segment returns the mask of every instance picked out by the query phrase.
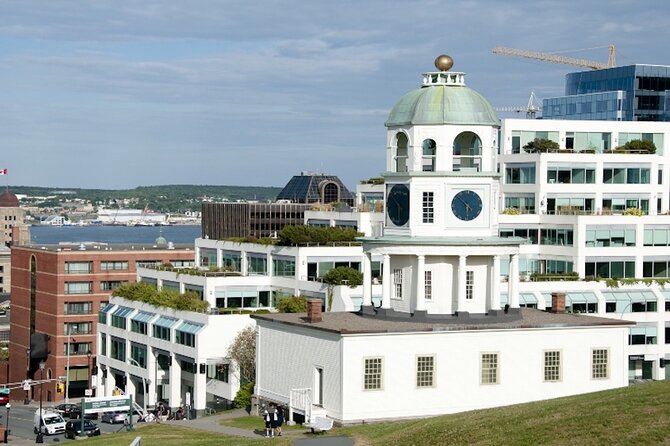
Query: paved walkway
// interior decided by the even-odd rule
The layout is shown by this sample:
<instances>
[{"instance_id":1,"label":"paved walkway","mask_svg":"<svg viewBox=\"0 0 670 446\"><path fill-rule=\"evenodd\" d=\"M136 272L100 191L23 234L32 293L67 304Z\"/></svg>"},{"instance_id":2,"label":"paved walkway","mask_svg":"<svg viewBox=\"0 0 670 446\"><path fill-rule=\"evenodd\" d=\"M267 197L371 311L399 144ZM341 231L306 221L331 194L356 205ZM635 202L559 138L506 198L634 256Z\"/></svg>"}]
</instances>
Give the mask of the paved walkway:
<instances>
[{"instance_id":1,"label":"paved walkway","mask_svg":"<svg viewBox=\"0 0 670 446\"><path fill-rule=\"evenodd\" d=\"M203 417L193 420L167 421L166 424L181 426L229 435L251 438L265 438L265 433L264 424L262 418L257 416L259 428L252 430L243 429L227 426L223 426L219 423L225 419L237 418L245 416L249 416L244 409L237 409L218 414ZM294 439L293 444L304 446L318 445L327 446L353 446L353 441L345 437L329 437L306 439L302 435L307 431L307 427L303 430L284 430L282 436Z\"/></svg>"}]
</instances>

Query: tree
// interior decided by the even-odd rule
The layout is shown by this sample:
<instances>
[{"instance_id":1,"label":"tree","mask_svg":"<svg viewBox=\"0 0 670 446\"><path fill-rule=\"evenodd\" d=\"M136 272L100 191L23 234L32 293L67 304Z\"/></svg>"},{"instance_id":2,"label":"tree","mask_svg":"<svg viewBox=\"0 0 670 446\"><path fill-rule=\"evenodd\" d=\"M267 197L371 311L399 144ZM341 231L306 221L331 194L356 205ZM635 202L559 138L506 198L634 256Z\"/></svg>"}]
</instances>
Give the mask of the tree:
<instances>
[{"instance_id":1,"label":"tree","mask_svg":"<svg viewBox=\"0 0 670 446\"><path fill-rule=\"evenodd\" d=\"M256 362L256 334L254 326L249 326L239 332L229 347L227 353L230 358L236 363L241 385L247 384L255 380Z\"/></svg>"},{"instance_id":2,"label":"tree","mask_svg":"<svg viewBox=\"0 0 670 446\"><path fill-rule=\"evenodd\" d=\"M328 284L328 311L331 310L333 298L333 290L335 286L342 285L348 285L351 289L363 284L363 275L356 269L349 267L337 267L328 271L323 278L324 283Z\"/></svg>"},{"instance_id":3,"label":"tree","mask_svg":"<svg viewBox=\"0 0 670 446\"><path fill-rule=\"evenodd\" d=\"M540 138L536 138L528 143L522 147L526 152L533 153L539 152L542 153L555 151L559 151L559 144L551 140L547 139Z\"/></svg>"},{"instance_id":4,"label":"tree","mask_svg":"<svg viewBox=\"0 0 670 446\"><path fill-rule=\"evenodd\" d=\"M656 147L653 141L636 139L627 142L622 146L618 147L617 150L637 152L642 153L646 152L647 153L652 154L656 153Z\"/></svg>"},{"instance_id":5,"label":"tree","mask_svg":"<svg viewBox=\"0 0 670 446\"><path fill-rule=\"evenodd\" d=\"M285 297L280 297L277 302L275 306L277 310L281 313L302 313L307 312L308 306L306 297L300 296L287 296Z\"/></svg>"}]
</instances>

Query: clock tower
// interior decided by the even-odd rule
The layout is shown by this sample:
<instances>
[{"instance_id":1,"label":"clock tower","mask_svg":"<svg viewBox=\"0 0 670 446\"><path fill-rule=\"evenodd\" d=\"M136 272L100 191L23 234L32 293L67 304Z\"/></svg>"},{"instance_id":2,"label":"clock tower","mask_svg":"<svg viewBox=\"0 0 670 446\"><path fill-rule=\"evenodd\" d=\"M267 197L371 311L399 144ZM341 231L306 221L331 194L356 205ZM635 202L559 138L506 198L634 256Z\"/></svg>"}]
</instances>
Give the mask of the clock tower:
<instances>
[{"instance_id":1,"label":"clock tower","mask_svg":"<svg viewBox=\"0 0 670 446\"><path fill-rule=\"evenodd\" d=\"M386 169L384 173L386 213L383 236L362 238L365 251L363 313L396 316L403 313L419 318L440 314L467 318L469 314L495 314L500 311L500 264L510 261L509 303L512 308L519 306L515 280L520 239L498 238L499 175L497 171L497 153L500 122L494 110L485 98L465 85L465 73L451 71L454 59L442 54L435 61L436 71L423 73L421 86L401 97L391 111L385 124L387 131ZM381 308L374 309L369 302L370 253L383 256L383 295Z\"/></svg>"},{"instance_id":2,"label":"clock tower","mask_svg":"<svg viewBox=\"0 0 670 446\"><path fill-rule=\"evenodd\" d=\"M465 229L471 236L491 236L497 232L498 175L496 158L500 123L491 105L479 94L466 86L464 73L450 71L454 60L444 55L436 58L435 65L438 71L423 73L422 87L405 94L393 108L386 123L387 131L387 148L385 180L386 186L386 209L385 234L409 236L440 236L461 235Z\"/></svg>"}]
</instances>

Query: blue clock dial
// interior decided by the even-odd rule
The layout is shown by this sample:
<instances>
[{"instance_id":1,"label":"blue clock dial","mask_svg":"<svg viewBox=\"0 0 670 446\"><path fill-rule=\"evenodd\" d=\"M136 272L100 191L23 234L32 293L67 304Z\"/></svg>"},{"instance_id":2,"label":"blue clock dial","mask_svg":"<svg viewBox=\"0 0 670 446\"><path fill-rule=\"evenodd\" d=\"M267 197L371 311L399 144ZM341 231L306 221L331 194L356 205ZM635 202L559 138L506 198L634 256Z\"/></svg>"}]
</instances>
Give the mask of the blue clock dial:
<instances>
[{"instance_id":1,"label":"blue clock dial","mask_svg":"<svg viewBox=\"0 0 670 446\"><path fill-rule=\"evenodd\" d=\"M386 206L387 208L387 215L392 223L397 226L403 226L408 222L410 214L410 192L408 186L401 184L397 184L392 186L388 193Z\"/></svg>"},{"instance_id":2,"label":"blue clock dial","mask_svg":"<svg viewBox=\"0 0 670 446\"><path fill-rule=\"evenodd\" d=\"M457 193L453 198L451 204L452 211L455 216L461 220L466 221L470 221L478 217L482 210L482 201L480 196L476 192L469 190L464 190Z\"/></svg>"}]
</instances>

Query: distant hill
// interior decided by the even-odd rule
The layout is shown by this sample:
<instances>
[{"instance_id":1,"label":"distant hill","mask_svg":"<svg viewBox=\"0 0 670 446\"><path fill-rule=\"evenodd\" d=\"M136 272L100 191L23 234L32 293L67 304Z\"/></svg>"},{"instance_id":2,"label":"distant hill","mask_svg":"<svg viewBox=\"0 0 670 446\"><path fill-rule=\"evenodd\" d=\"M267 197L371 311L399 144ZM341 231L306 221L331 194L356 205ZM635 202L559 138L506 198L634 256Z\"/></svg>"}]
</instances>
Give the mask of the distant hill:
<instances>
[{"instance_id":1,"label":"distant hill","mask_svg":"<svg viewBox=\"0 0 670 446\"><path fill-rule=\"evenodd\" d=\"M274 201L282 187L190 185L160 185L158 186L144 186L131 189L116 190L21 186L9 186L9 190L16 194L23 194L33 197L56 197L48 201L49 207L57 206L59 202L76 199L88 200L95 205L116 206L116 200L131 200L131 207L143 208L147 205L150 210L161 212L183 212L189 210L199 211L202 200L215 201L256 200L261 202Z\"/></svg>"}]
</instances>

